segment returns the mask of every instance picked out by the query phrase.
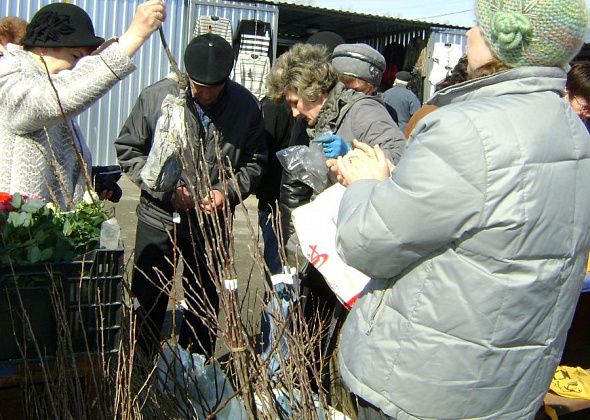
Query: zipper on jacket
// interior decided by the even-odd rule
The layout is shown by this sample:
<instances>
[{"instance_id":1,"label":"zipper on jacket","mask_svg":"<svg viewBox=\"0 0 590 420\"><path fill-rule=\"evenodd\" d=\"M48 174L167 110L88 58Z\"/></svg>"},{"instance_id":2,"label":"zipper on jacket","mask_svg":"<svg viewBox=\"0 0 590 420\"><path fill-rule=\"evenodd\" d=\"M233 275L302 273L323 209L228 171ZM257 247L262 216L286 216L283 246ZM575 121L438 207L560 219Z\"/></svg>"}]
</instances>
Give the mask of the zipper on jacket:
<instances>
[{"instance_id":1,"label":"zipper on jacket","mask_svg":"<svg viewBox=\"0 0 590 420\"><path fill-rule=\"evenodd\" d=\"M384 296L387 291L390 287L386 287L380 294L378 303L376 306L369 319L369 324L368 328L365 333L368 337L372 332L373 328L377 314L378 314L380 309L383 304Z\"/></svg>"},{"instance_id":2,"label":"zipper on jacket","mask_svg":"<svg viewBox=\"0 0 590 420\"><path fill-rule=\"evenodd\" d=\"M398 279L399 278L391 278L380 294L378 303L376 306L369 319L369 324L368 329L364 332L368 337L372 332L375 322L375 320L383 304L384 298L387 291L392 288Z\"/></svg>"}]
</instances>

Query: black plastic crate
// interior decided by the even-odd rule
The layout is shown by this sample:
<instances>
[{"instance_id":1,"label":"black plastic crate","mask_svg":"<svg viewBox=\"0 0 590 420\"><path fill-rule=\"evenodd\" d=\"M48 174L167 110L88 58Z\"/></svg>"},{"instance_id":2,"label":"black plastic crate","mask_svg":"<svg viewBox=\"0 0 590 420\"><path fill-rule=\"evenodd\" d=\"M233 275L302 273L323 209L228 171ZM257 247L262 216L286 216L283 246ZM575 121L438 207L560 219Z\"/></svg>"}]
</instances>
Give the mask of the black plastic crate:
<instances>
[{"instance_id":1,"label":"black plastic crate","mask_svg":"<svg viewBox=\"0 0 590 420\"><path fill-rule=\"evenodd\" d=\"M14 266L14 273L9 266L0 266L0 329L3 333L3 338L0 342L0 361L6 361L22 359L21 349L25 351L25 359L36 359L55 356L58 345L58 329L56 314L59 309L67 323L67 339L71 340L71 346L65 346L67 352L69 348L75 353L114 352L118 349L123 306L123 249L111 250L98 249L86 254L77 261L65 263L41 264ZM15 275L21 280L28 281L43 279L51 279L51 286L22 286L17 289L10 286ZM24 322L24 312L30 320L30 329ZM35 349L34 341L36 341L41 354Z\"/></svg>"}]
</instances>

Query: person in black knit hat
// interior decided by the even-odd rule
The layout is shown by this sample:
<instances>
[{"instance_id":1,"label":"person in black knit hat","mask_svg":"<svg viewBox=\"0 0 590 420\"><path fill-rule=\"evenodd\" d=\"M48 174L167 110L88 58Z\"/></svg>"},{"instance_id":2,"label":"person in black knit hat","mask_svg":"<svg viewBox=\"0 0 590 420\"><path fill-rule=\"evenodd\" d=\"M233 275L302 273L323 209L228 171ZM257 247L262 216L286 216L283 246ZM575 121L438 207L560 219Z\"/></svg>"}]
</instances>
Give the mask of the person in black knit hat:
<instances>
[{"instance_id":1,"label":"person in black knit hat","mask_svg":"<svg viewBox=\"0 0 590 420\"><path fill-rule=\"evenodd\" d=\"M147 187L141 175L156 134L156 125L162 113L162 103L168 95L179 96L178 80L170 78L162 80L143 90L115 142L118 159L123 171L141 188L135 251L135 268L132 280L132 291L140 305L138 333L139 345L150 355L158 350L160 334L168 302L168 294L174 281L174 252L179 249L184 263L183 286L188 308L185 312L178 343L189 350L210 356L215 355L216 317L219 306L216 278L218 266L226 266L227 262L219 255L208 256L205 244L214 242L217 250L225 246L213 232L217 222L221 225L219 232L226 232L224 222L230 218L236 205L250 194L259 182L267 156L263 122L257 99L244 87L229 79L233 64L233 49L221 36L208 33L195 37L185 49L184 58L188 81L184 111L187 118L194 119L197 133L187 141L198 157L204 156L207 166L197 166L197 173L190 165L184 165L180 180L171 191L157 192ZM198 196L193 196L190 192L199 181L191 173L210 178L206 191L196 188ZM234 172L237 183L223 181L230 172ZM221 160L216 158L218 144Z\"/></svg>"},{"instance_id":2,"label":"person in black knit hat","mask_svg":"<svg viewBox=\"0 0 590 420\"><path fill-rule=\"evenodd\" d=\"M2 157L0 161L0 191L37 195L63 209L72 209L91 185L89 173L91 158L79 128L72 118L86 110L112 87L135 69L131 57L165 19L166 9L161 0L151 0L137 7L136 13L128 29L120 38L107 41L95 34L91 19L82 8L69 3L53 3L42 8L33 16L19 45L8 44L0 63L0 96L3 102L0 111L0 142ZM104 198L110 193L105 191Z\"/></svg>"}]
</instances>

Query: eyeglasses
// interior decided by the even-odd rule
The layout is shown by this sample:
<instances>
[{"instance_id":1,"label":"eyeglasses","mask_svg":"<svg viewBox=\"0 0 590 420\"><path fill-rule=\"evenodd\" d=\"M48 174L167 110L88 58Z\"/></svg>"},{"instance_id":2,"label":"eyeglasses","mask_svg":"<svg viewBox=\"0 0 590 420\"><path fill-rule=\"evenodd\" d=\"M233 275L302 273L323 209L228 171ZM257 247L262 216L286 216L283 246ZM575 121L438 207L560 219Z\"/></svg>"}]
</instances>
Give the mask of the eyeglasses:
<instances>
[{"instance_id":1,"label":"eyeglasses","mask_svg":"<svg viewBox=\"0 0 590 420\"><path fill-rule=\"evenodd\" d=\"M580 111L581 112L589 112L590 110L590 104L589 106L586 100L585 102L587 103L583 103L575 96L573 96L573 100L576 104Z\"/></svg>"}]
</instances>

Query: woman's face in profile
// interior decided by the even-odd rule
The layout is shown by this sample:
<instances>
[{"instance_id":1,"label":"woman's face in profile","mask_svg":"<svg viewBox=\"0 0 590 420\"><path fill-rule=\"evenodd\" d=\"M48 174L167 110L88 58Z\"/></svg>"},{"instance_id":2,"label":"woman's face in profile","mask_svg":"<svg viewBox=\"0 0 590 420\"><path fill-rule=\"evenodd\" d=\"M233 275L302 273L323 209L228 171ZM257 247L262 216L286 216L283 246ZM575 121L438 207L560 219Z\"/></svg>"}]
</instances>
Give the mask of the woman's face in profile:
<instances>
[{"instance_id":1,"label":"woman's face in profile","mask_svg":"<svg viewBox=\"0 0 590 420\"><path fill-rule=\"evenodd\" d=\"M89 47L78 47L74 48L66 47L61 47L57 48L46 48L42 54L48 66L50 73L55 74L63 70L71 70L77 63L80 59L92 53L93 48Z\"/></svg>"},{"instance_id":2,"label":"woman's face in profile","mask_svg":"<svg viewBox=\"0 0 590 420\"><path fill-rule=\"evenodd\" d=\"M314 101L309 101L302 98L295 91L288 91L285 95L285 99L290 106L294 118L302 118L306 120L309 127L313 127L316 123L321 109L326 100L326 95L322 93L318 95L318 98Z\"/></svg>"},{"instance_id":3,"label":"woman's face in profile","mask_svg":"<svg viewBox=\"0 0 590 420\"><path fill-rule=\"evenodd\" d=\"M570 93L567 93L566 97L574 110L579 117L583 119L590 119L590 101L582 96L571 95Z\"/></svg>"}]
</instances>

